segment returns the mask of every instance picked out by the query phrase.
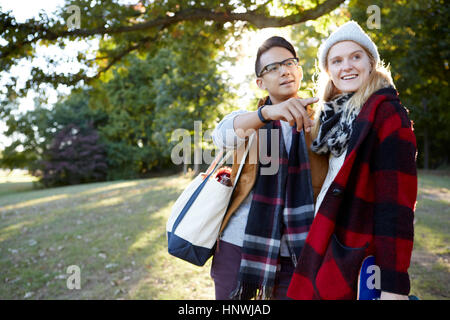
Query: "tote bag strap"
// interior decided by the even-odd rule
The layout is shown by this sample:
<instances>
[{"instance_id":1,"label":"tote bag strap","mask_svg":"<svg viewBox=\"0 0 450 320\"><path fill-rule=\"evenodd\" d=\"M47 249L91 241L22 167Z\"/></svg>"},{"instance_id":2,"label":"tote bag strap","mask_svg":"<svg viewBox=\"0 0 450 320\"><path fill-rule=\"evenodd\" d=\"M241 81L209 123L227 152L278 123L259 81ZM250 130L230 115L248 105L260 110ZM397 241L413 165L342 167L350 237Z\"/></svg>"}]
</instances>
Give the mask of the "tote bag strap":
<instances>
[{"instance_id":1,"label":"tote bag strap","mask_svg":"<svg viewBox=\"0 0 450 320\"><path fill-rule=\"evenodd\" d=\"M221 156L223 158L215 165L213 170L205 177L201 183L193 193L185 205L175 221L172 228L172 232L174 233L176 229L198 196L204 187L211 176L215 173L217 169L221 167L229 157L233 155L234 150L229 150L223 157L223 152L222 152L215 158L220 159Z\"/></svg>"},{"instance_id":2,"label":"tote bag strap","mask_svg":"<svg viewBox=\"0 0 450 320\"><path fill-rule=\"evenodd\" d=\"M249 151L252 146L253 141L256 134L255 133L251 135L249 139L249 142L245 151L241 162L237 173L235 181L233 186L232 193L233 194L236 187L238 183L239 178L245 162L247 156ZM228 212L229 207L230 207L231 202L230 200L225 211L225 213Z\"/></svg>"},{"instance_id":3,"label":"tote bag strap","mask_svg":"<svg viewBox=\"0 0 450 320\"><path fill-rule=\"evenodd\" d=\"M211 172L211 171L215 169L218 162L222 159L224 152L223 148L222 150L220 150L218 154L217 154L215 158L206 171L205 171L203 179L205 179Z\"/></svg>"},{"instance_id":4,"label":"tote bag strap","mask_svg":"<svg viewBox=\"0 0 450 320\"><path fill-rule=\"evenodd\" d=\"M214 168L206 177L193 193L175 221L172 228L172 232L174 232L183 218L206 184L209 179L214 173L217 169L221 167L229 157L233 155L234 150L229 150L221 160L221 161L216 164ZM238 171L232 191L233 192L237 184L237 182L247 155L252 143L254 134L250 139L249 143L245 151ZM220 155L221 156L223 155L223 151ZM229 207L229 202L228 205Z\"/></svg>"},{"instance_id":5,"label":"tote bag strap","mask_svg":"<svg viewBox=\"0 0 450 320\"><path fill-rule=\"evenodd\" d=\"M245 150L237 173L233 187L233 193L237 184L242 170L245 163L246 158L248 154L254 139L255 134L252 134L249 139L249 141L246 149Z\"/></svg>"}]
</instances>

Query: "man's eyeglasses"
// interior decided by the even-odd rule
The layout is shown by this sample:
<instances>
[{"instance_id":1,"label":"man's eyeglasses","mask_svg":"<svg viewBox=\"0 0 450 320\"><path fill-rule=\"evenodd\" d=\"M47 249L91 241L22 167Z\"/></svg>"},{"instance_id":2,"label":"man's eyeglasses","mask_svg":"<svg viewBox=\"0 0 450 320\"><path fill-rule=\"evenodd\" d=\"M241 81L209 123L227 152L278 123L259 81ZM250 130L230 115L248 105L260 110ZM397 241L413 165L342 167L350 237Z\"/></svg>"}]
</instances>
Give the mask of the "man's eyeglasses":
<instances>
[{"instance_id":1,"label":"man's eyeglasses","mask_svg":"<svg viewBox=\"0 0 450 320\"><path fill-rule=\"evenodd\" d=\"M298 66L299 62L299 58L295 57L297 58L290 58L282 61L269 64L264 67L259 74L258 77L260 77L264 75L269 73L276 72L282 67L280 66L284 66L290 69L292 69Z\"/></svg>"}]
</instances>

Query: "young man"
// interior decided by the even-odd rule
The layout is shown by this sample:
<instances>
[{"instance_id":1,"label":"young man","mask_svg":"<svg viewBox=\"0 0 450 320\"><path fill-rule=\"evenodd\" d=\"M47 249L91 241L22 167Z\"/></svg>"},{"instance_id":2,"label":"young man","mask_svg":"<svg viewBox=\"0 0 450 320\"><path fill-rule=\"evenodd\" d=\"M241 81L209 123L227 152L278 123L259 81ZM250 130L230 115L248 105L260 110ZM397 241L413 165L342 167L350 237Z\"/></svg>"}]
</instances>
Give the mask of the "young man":
<instances>
[{"instance_id":1,"label":"young man","mask_svg":"<svg viewBox=\"0 0 450 320\"><path fill-rule=\"evenodd\" d=\"M308 115L306 107L319 99L314 98L300 99L297 94L302 77L302 72L295 49L288 41L280 37L273 37L266 40L258 50L255 66L256 80L258 87L268 92L268 96L259 102L257 111L251 112L240 110L233 112L225 117L214 130L213 139L217 147L237 149L246 144L250 135L255 134L254 143L259 147L252 150L267 150L264 162L259 154L256 163L250 161L252 157L247 157L222 224L220 238L211 268L211 275L215 283L216 299L245 299L256 298L285 299L288 286L314 215L314 200L320 190L328 168L327 158L309 152L311 140L309 134L313 123ZM230 179L234 183L240 159L236 150ZM268 174L268 168L273 167L274 161L278 170ZM271 143L274 136L277 147Z\"/></svg>"}]
</instances>

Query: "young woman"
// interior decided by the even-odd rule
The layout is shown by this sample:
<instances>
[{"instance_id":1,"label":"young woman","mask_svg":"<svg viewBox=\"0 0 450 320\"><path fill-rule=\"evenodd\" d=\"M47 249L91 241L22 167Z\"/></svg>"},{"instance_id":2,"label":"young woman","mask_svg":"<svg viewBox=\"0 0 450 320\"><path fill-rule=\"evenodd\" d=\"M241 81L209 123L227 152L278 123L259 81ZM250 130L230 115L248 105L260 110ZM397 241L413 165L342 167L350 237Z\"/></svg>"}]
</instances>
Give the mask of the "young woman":
<instances>
[{"instance_id":1,"label":"young woman","mask_svg":"<svg viewBox=\"0 0 450 320\"><path fill-rule=\"evenodd\" d=\"M315 217L289 287L288 296L297 299L355 299L359 269L364 258L373 255L380 272L376 275L379 279L382 299L406 299L410 289L408 272L413 244L413 218L417 192L416 155L416 141L406 109L401 105L389 71L381 62L376 46L356 22L350 21L335 31L319 49L319 63L322 73L319 83L319 96L322 102L315 118L316 125L312 132L314 140L310 149L319 154L329 154L329 170L315 205Z\"/></svg>"}]
</instances>

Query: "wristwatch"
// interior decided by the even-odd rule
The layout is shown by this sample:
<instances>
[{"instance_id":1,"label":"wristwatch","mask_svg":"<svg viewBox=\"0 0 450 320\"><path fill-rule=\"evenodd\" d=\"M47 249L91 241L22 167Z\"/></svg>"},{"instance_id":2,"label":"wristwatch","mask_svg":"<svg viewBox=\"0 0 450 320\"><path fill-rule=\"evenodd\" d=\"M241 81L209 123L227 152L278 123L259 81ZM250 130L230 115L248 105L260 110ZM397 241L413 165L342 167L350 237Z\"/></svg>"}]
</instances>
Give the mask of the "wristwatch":
<instances>
[{"instance_id":1,"label":"wristwatch","mask_svg":"<svg viewBox=\"0 0 450 320\"><path fill-rule=\"evenodd\" d=\"M258 108L258 109L257 113L260 120L264 123L268 123L272 120L268 120L264 119L264 118L261 111L262 111L262 110L266 105L261 106L263 107Z\"/></svg>"}]
</instances>

